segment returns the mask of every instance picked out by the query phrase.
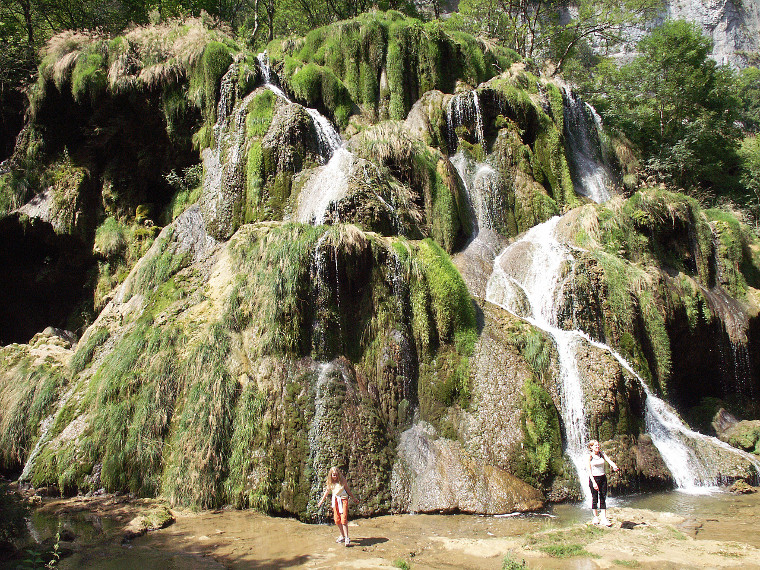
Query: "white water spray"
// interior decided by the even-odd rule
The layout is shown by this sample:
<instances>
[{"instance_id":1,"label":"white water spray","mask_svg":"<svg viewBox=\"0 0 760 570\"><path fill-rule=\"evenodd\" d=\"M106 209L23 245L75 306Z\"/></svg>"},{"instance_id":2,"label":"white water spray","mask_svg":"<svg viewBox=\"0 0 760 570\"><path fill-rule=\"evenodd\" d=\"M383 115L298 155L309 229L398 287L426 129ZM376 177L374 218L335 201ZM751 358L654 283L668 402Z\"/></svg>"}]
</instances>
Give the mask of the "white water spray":
<instances>
[{"instance_id":1,"label":"white water spray","mask_svg":"<svg viewBox=\"0 0 760 570\"><path fill-rule=\"evenodd\" d=\"M463 125L470 124L474 127L476 142L484 146L485 140L483 119L477 92L474 88L473 90L460 93L455 95L449 100L447 108L447 133L449 141L449 145L452 152L456 150L458 138L456 132L456 128Z\"/></svg>"},{"instance_id":2,"label":"white water spray","mask_svg":"<svg viewBox=\"0 0 760 570\"><path fill-rule=\"evenodd\" d=\"M581 330L566 331L558 327L557 310L561 306L563 285L572 273L572 248L557 241L555 231L560 218L556 217L529 230L524 236L507 247L497 258L486 289L486 299L548 333L553 337L559 354L561 398L561 412L566 434L567 453L575 464L583 490L588 499L589 491L587 486L586 443L588 438L582 386L582 375L577 366L577 348L583 343L588 343L609 353L633 376L639 381L646 395L646 428L672 475L678 488L690 492L708 492L718 482L703 460L688 443L698 441L713 445L740 456L755 465L760 473L760 462L716 439L694 432L686 427L665 402L656 397L628 363L607 345L592 340Z\"/></svg>"},{"instance_id":3,"label":"white water spray","mask_svg":"<svg viewBox=\"0 0 760 570\"><path fill-rule=\"evenodd\" d=\"M576 191L598 203L606 202L611 196L612 177L606 163L602 141L601 119L593 107L582 101L569 88L563 88L564 110L564 133L568 146L570 162L573 168Z\"/></svg>"}]
</instances>

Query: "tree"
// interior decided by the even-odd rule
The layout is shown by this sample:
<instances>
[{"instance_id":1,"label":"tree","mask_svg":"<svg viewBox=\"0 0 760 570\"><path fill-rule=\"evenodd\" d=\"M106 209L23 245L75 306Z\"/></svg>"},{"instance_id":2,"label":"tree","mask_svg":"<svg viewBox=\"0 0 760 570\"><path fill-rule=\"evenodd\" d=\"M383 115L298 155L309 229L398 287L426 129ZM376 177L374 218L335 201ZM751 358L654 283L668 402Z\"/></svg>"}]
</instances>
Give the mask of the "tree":
<instances>
[{"instance_id":1,"label":"tree","mask_svg":"<svg viewBox=\"0 0 760 570\"><path fill-rule=\"evenodd\" d=\"M749 67L742 70L739 74L737 80L737 93L740 100L740 119L747 130L754 132L760 131L760 70L756 67Z\"/></svg>"},{"instance_id":2,"label":"tree","mask_svg":"<svg viewBox=\"0 0 760 570\"><path fill-rule=\"evenodd\" d=\"M641 149L650 170L662 179L684 187L699 185L719 189L725 178L737 165L736 148L740 133L736 125L738 101L733 91L733 75L730 69L718 66L709 57L712 42L694 25L684 21L669 21L654 30L638 44L639 55L630 63L619 68L609 61L596 69L596 93L590 98L608 124L618 128Z\"/></svg>"},{"instance_id":3,"label":"tree","mask_svg":"<svg viewBox=\"0 0 760 570\"><path fill-rule=\"evenodd\" d=\"M525 57L530 58L540 55L553 61L553 74L561 72L566 62L584 42L603 43L609 46L622 41L624 28L639 23L652 16L660 4L659 0L575 0L571 5L565 0L461 0L459 7L458 23L474 35L487 35L498 39Z\"/></svg>"}]
</instances>

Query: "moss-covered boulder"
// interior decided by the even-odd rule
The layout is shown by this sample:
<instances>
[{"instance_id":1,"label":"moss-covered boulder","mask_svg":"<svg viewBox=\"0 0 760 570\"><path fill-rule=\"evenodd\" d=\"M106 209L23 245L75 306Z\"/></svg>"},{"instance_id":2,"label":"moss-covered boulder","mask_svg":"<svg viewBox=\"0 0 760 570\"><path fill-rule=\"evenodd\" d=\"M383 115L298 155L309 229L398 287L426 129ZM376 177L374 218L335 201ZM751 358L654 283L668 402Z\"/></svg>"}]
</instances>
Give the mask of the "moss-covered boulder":
<instances>
[{"instance_id":1,"label":"moss-covered boulder","mask_svg":"<svg viewBox=\"0 0 760 570\"><path fill-rule=\"evenodd\" d=\"M760 420L745 420L738 422L726 430L719 434L720 439L739 449L760 455Z\"/></svg>"}]
</instances>

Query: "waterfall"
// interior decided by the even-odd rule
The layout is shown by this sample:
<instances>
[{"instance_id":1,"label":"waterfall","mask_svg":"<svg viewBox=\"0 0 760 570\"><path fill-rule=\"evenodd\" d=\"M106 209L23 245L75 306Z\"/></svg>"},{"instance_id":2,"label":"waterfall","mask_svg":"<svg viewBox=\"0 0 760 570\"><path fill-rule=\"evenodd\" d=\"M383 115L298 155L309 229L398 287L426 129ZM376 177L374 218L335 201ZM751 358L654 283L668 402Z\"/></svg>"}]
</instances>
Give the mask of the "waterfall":
<instances>
[{"instance_id":1,"label":"waterfall","mask_svg":"<svg viewBox=\"0 0 760 570\"><path fill-rule=\"evenodd\" d=\"M315 109L304 107L305 111L309 114L312 119L318 138L319 150L323 164L328 162L336 151L344 144L340 135L333 126L330 121ZM276 74L271 69L266 52L262 52L257 55L257 59L266 87L278 96L289 103L293 102L279 86Z\"/></svg>"},{"instance_id":2,"label":"waterfall","mask_svg":"<svg viewBox=\"0 0 760 570\"><path fill-rule=\"evenodd\" d=\"M468 158L463 152L458 151L450 160L459 175L465 189L470 208L474 217L474 228L473 235L477 236L480 229L489 230L494 230L493 213L493 207L498 189L496 185L497 172L488 164L474 161Z\"/></svg>"},{"instance_id":3,"label":"waterfall","mask_svg":"<svg viewBox=\"0 0 760 570\"><path fill-rule=\"evenodd\" d=\"M690 493L710 492L719 482L718 477L712 473L704 459L697 454L686 444L689 440L706 442L738 456L751 463L760 475L760 460L749 454L735 448L717 438L698 433L688 428L666 402L654 395L644 381L624 358L607 345L588 339L589 343L610 353L641 385L646 395L646 427L654 443L674 478L679 489Z\"/></svg>"},{"instance_id":4,"label":"waterfall","mask_svg":"<svg viewBox=\"0 0 760 570\"><path fill-rule=\"evenodd\" d=\"M319 150L323 165L317 173L311 176L300 192L294 219L299 222L320 225L324 223L326 214L330 206L346 196L349 188L349 180L355 157L345 148L342 138L327 118L315 109L303 107L312 119L318 138ZM276 74L271 70L265 51L256 55L267 88L286 101L293 103L277 84Z\"/></svg>"},{"instance_id":5,"label":"waterfall","mask_svg":"<svg viewBox=\"0 0 760 570\"><path fill-rule=\"evenodd\" d=\"M340 370L333 364L328 362L319 364L317 379L313 394L314 400L314 414L307 435L309 447L309 463L312 469L311 491L309 495L312 499L321 496L324 489L324 478L336 456L329 447L328 440L330 434L327 428L327 419L329 415L328 403L330 398L328 391L331 372Z\"/></svg>"},{"instance_id":6,"label":"waterfall","mask_svg":"<svg viewBox=\"0 0 760 570\"><path fill-rule=\"evenodd\" d=\"M476 90L471 90L454 95L448 102L446 118L447 120L447 133L449 144L450 152L456 152L458 138L456 132L456 128L463 125L472 125L475 132L476 141L483 146L485 141L483 119L479 102L478 95Z\"/></svg>"},{"instance_id":7,"label":"waterfall","mask_svg":"<svg viewBox=\"0 0 760 570\"><path fill-rule=\"evenodd\" d=\"M559 356L561 413L566 433L566 452L573 462L581 481L585 481L588 436L580 372L577 367L577 350L578 340L571 332L560 329L557 325L557 313L563 284L570 274L573 260L568 247L559 243L555 236L555 230L560 218L555 217L544 223L535 226L520 239L503 250L495 260L492 273L486 288L486 300L508 311L550 334L555 342ZM581 484L585 495L591 494L586 485Z\"/></svg>"},{"instance_id":8,"label":"waterfall","mask_svg":"<svg viewBox=\"0 0 760 570\"><path fill-rule=\"evenodd\" d=\"M347 195L354 156L343 147L337 149L328 163L319 169L319 171L310 177L299 194L298 203L294 218L298 222L320 225L324 223L327 212L331 204L336 203Z\"/></svg>"},{"instance_id":9,"label":"waterfall","mask_svg":"<svg viewBox=\"0 0 760 570\"><path fill-rule=\"evenodd\" d=\"M54 424L56 419L75 392L75 387L71 386L58 403L55 411L41 422L40 427L40 436L34 446L28 457L18 480L20 482L26 482L30 480L34 467L34 463L42 448L45 445L50 442L50 431Z\"/></svg>"},{"instance_id":10,"label":"waterfall","mask_svg":"<svg viewBox=\"0 0 760 570\"><path fill-rule=\"evenodd\" d=\"M601 119L593 107L583 102L569 88L563 88L564 116L564 134L567 146L576 192L598 203L602 203L610 199L611 195L610 190L612 183L612 177L605 158L604 148L602 142Z\"/></svg>"},{"instance_id":11,"label":"waterfall","mask_svg":"<svg viewBox=\"0 0 760 570\"><path fill-rule=\"evenodd\" d=\"M510 312L551 335L555 342L559 356L561 413L566 433L567 452L577 469L584 493L588 496L589 491L585 483L588 433L583 400L582 373L577 366L577 348L584 342L608 352L640 383L646 395L646 428L680 490L695 492L705 491L718 483L717 478L689 443L704 442L735 454L752 463L760 471L760 461L714 438L697 433L687 428L665 402L657 398L625 359L605 344L592 340L585 332L578 330L569 331L558 328L557 309L561 306L563 285L572 274L573 257L570 247L559 242L555 231L560 218L556 217L533 228L502 251L496 259L486 290L486 300Z\"/></svg>"},{"instance_id":12,"label":"waterfall","mask_svg":"<svg viewBox=\"0 0 760 570\"><path fill-rule=\"evenodd\" d=\"M216 233L223 235L229 229L233 219L235 204L242 202L246 162L246 131L245 126L248 104L253 97L253 92L241 101L237 102L237 86L241 63L236 59L221 80L219 102L217 108L217 120L212 129L214 137L214 145L203 150L202 155L204 172L202 201L205 221L217 227Z\"/></svg>"}]
</instances>

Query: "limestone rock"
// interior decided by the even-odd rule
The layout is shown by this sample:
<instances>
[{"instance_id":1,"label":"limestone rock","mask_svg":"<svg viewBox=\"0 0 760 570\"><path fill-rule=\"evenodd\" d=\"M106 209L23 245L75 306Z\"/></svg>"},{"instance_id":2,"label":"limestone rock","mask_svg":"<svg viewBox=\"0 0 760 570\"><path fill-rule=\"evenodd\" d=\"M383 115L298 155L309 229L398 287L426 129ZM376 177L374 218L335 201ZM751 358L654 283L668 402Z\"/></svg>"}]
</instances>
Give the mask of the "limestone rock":
<instances>
[{"instance_id":1,"label":"limestone rock","mask_svg":"<svg viewBox=\"0 0 760 570\"><path fill-rule=\"evenodd\" d=\"M729 427L725 430L719 433L719 438L729 444L740 449L760 455L760 420L746 420L739 421Z\"/></svg>"},{"instance_id":2,"label":"limestone rock","mask_svg":"<svg viewBox=\"0 0 760 570\"><path fill-rule=\"evenodd\" d=\"M459 442L439 437L430 424L421 422L401 434L398 449L398 459L394 465L392 482L394 510L405 512L458 512L492 514L536 510L542 507L544 503L540 492L503 470L474 459Z\"/></svg>"},{"instance_id":3,"label":"limestone rock","mask_svg":"<svg viewBox=\"0 0 760 570\"><path fill-rule=\"evenodd\" d=\"M723 408L720 408L716 414L712 421L712 426L718 436L721 437L730 429L734 427L739 421L739 420Z\"/></svg>"},{"instance_id":4,"label":"limestone rock","mask_svg":"<svg viewBox=\"0 0 760 570\"><path fill-rule=\"evenodd\" d=\"M122 542L127 542L135 538L143 535L149 531L161 529L166 527L173 523L175 519L168 507L163 505L159 505L144 512L132 519L125 528L122 540Z\"/></svg>"}]
</instances>

